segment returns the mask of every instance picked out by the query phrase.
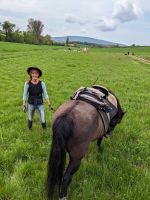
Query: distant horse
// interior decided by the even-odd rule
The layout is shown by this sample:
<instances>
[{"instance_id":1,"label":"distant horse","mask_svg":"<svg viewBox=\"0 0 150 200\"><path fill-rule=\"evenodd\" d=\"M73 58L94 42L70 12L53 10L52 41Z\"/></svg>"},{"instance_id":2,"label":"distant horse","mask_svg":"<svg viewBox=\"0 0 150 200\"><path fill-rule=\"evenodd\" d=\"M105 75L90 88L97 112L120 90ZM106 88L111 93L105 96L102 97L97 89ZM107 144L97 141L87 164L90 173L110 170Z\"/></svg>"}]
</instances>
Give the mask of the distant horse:
<instances>
[{"instance_id":1,"label":"distant horse","mask_svg":"<svg viewBox=\"0 0 150 200\"><path fill-rule=\"evenodd\" d=\"M89 49L88 47L85 47L81 49L83 53L88 53Z\"/></svg>"},{"instance_id":2,"label":"distant horse","mask_svg":"<svg viewBox=\"0 0 150 200\"><path fill-rule=\"evenodd\" d=\"M53 199L56 184L59 188L59 196L60 200L67 200L67 190L70 183L74 174L79 168L82 159L87 154L90 143L94 140L97 140L97 145L100 147L101 142L105 133L104 125L103 121L95 107L83 101L77 100L70 100L59 107L55 113L53 119L53 126L52 124L53 135L52 146L48 164L47 190L47 196L49 200ZM109 91L110 93L109 97L109 101L116 105L118 109L117 113L110 122L110 129L113 130L118 123L120 123L124 115L124 113L120 105L119 101L111 91ZM66 170L64 173L66 152L68 152L70 160Z\"/></svg>"}]
</instances>

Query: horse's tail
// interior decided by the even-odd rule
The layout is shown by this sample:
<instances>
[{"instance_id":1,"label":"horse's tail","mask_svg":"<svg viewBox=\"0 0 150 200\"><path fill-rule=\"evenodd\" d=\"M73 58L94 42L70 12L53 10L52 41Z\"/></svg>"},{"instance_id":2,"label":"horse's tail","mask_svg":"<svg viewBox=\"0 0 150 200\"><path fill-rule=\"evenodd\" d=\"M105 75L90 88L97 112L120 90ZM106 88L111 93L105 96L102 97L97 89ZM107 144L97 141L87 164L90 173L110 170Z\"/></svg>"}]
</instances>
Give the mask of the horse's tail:
<instances>
[{"instance_id":1,"label":"horse's tail","mask_svg":"<svg viewBox=\"0 0 150 200\"><path fill-rule=\"evenodd\" d=\"M74 125L72 117L71 119L67 114L63 114L65 115L60 116L54 121L53 128L53 137L51 150L49 159L48 164L47 186L47 195L48 199L52 199L54 194L55 186L58 185L59 185L59 189L61 184L64 169L65 165L66 151L66 145L69 138L73 133Z\"/></svg>"}]
</instances>

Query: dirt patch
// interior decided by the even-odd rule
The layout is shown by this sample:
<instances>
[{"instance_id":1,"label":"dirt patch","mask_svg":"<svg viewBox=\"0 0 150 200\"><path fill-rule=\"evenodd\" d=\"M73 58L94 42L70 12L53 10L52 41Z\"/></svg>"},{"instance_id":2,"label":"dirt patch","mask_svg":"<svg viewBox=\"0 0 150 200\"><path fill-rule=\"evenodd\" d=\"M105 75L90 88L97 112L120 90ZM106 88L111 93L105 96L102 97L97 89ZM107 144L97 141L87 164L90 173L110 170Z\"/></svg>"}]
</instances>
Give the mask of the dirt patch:
<instances>
[{"instance_id":1,"label":"dirt patch","mask_svg":"<svg viewBox=\"0 0 150 200\"><path fill-rule=\"evenodd\" d=\"M134 56L130 55L128 56L134 59L142 62L146 64L150 64L150 60L145 59L145 58Z\"/></svg>"}]
</instances>

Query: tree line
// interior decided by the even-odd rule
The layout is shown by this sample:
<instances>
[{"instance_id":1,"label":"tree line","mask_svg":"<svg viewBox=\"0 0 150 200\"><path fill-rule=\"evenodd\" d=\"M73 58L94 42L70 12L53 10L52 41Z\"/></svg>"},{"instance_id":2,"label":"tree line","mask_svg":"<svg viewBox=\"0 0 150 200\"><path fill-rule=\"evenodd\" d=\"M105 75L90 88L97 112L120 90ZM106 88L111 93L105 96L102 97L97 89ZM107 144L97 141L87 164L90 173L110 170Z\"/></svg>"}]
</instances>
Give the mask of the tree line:
<instances>
[{"instance_id":1,"label":"tree line","mask_svg":"<svg viewBox=\"0 0 150 200\"><path fill-rule=\"evenodd\" d=\"M50 35L42 35L43 29L44 29L44 25L40 20L36 20L31 18L31 19L28 20L27 29L26 31L21 31L21 30L17 28L17 26L9 21L4 21L2 24L0 21L0 41L15 42L19 43L36 44L41 44L52 45L53 42Z\"/></svg>"}]
</instances>

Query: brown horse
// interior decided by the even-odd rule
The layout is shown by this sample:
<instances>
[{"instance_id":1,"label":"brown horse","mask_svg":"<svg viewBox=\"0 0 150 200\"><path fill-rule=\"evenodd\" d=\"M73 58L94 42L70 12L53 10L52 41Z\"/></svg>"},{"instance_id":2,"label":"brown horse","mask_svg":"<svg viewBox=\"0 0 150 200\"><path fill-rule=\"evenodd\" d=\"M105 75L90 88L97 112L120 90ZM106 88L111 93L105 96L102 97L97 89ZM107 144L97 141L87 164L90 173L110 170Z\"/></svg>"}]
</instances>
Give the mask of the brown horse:
<instances>
[{"instance_id":1,"label":"brown horse","mask_svg":"<svg viewBox=\"0 0 150 200\"><path fill-rule=\"evenodd\" d=\"M95 107L83 101L77 100L70 100L59 107L55 113L53 119L53 127L52 125L53 135L52 146L49 160L48 165L47 191L48 200L53 199L56 184L59 186L59 198L62 200L67 200L67 190L70 183L74 174L79 168L82 159L88 151L89 146L91 141L97 140L97 145L100 146L103 137L105 133L104 125L103 121ZM108 96L110 102L117 106L118 110L117 114L114 117L110 122L110 129L113 130L115 126L119 123L123 117L124 113L120 105L119 101L111 91L110 92L109 98ZM68 152L70 160L66 170L64 173L65 164L65 160L66 152Z\"/></svg>"}]
</instances>

